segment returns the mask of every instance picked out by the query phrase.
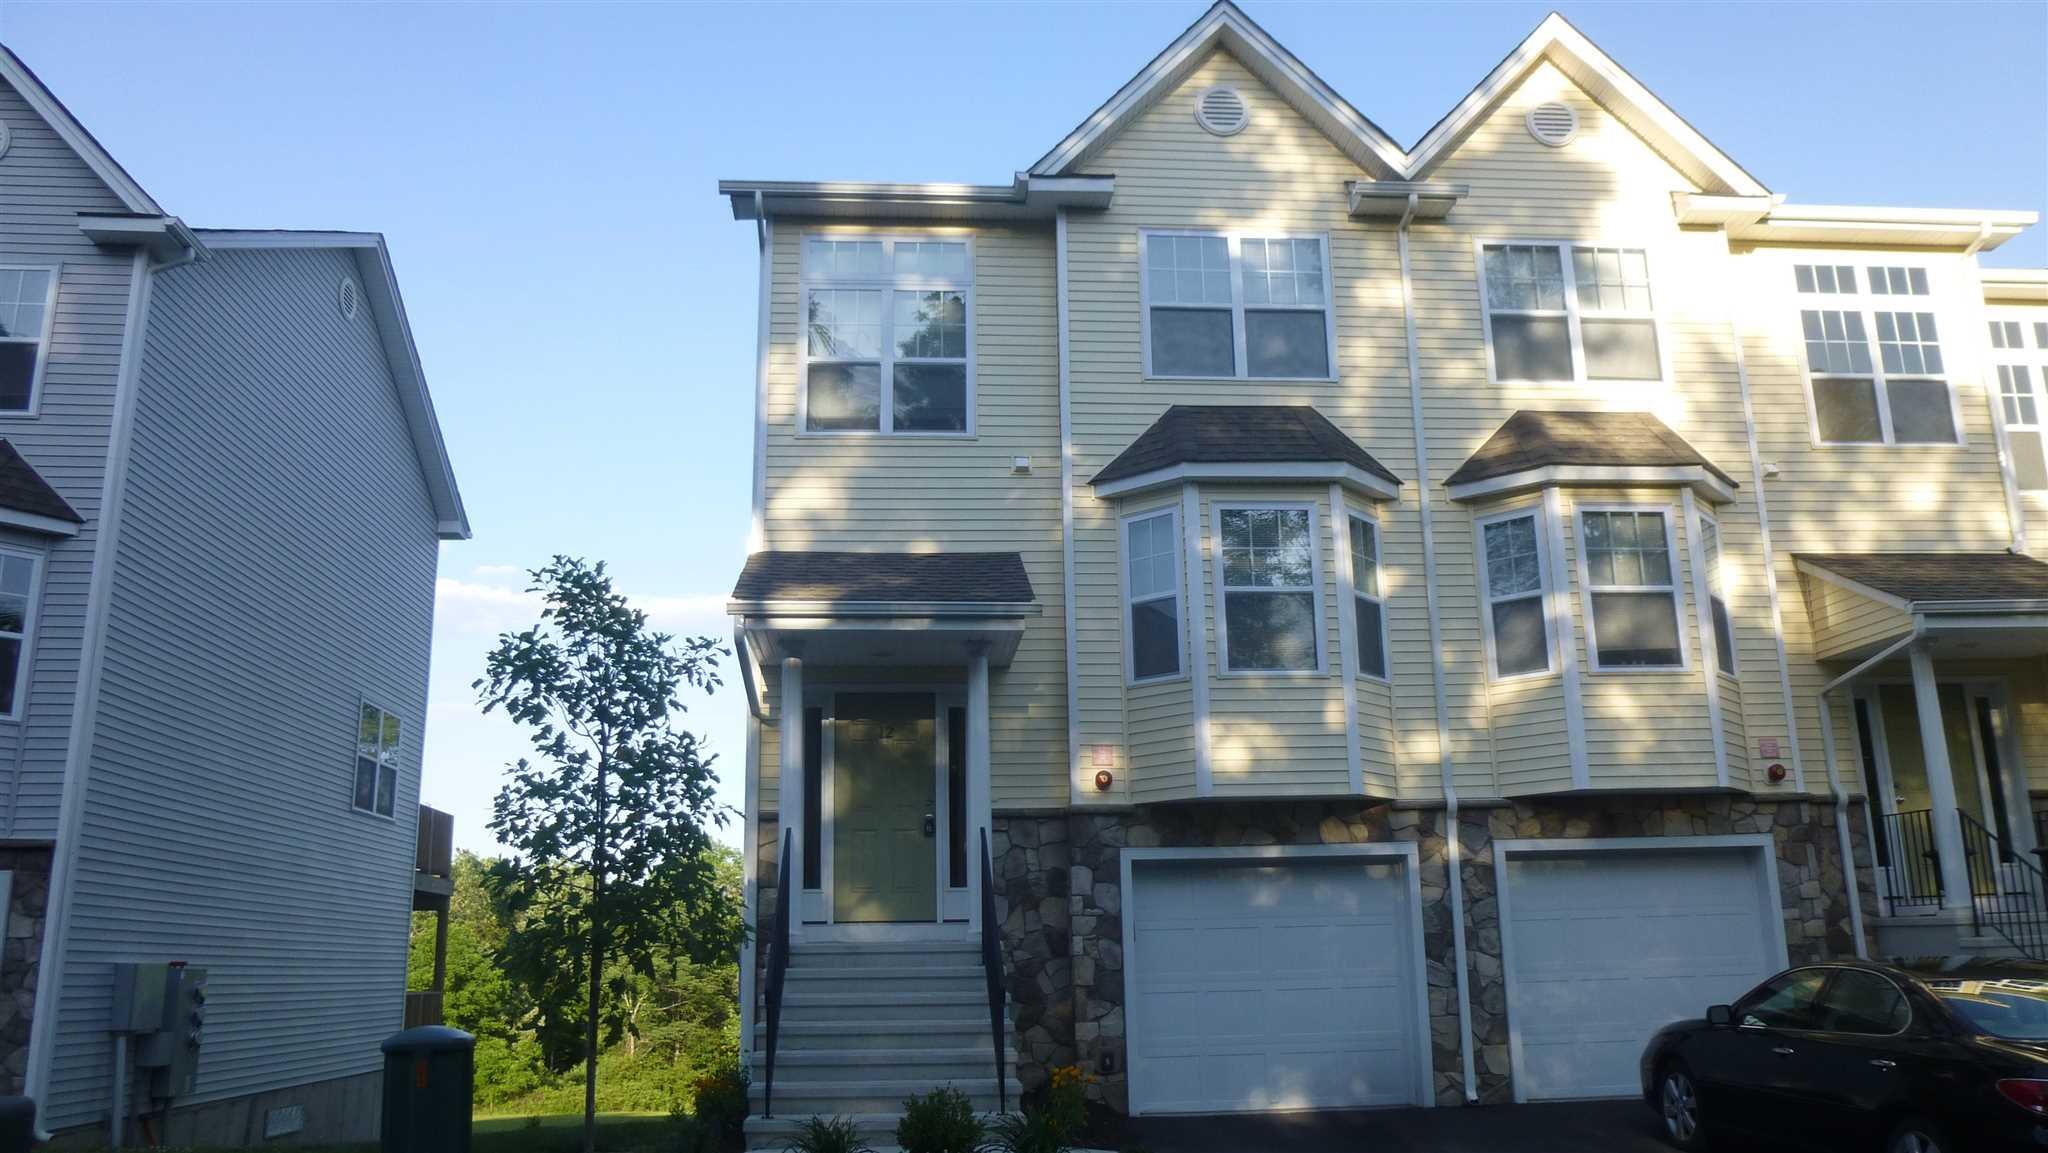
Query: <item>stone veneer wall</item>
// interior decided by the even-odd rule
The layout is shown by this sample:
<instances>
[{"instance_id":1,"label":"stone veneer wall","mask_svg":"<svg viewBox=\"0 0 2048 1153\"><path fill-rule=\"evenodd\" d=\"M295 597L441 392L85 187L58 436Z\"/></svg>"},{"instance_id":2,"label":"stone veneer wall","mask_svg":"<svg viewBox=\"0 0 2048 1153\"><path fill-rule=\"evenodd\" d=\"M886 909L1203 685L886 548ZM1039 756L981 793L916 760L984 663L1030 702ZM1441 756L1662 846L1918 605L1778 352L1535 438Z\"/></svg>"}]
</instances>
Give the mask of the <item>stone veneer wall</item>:
<instances>
[{"instance_id":1,"label":"stone veneer wall","mask_svg":"<svg viewBox=\"0 0 2048 1153\"><path fill-rule=\"evenodd\" d=\"M1126 847L1417 842L1435 1090L1440 1105L1464 1100L1442 811L1350 802L1234 802L1161 806L1132 811L997 816L994 823L996 887L1008 958L1018 1076L1027 1089L1045 1083L1050 1067L1076 1061L1097 1074L1096 1092L1113 1108L1127 1108L1122 939L1121 851ZM1459 826L1467 918L1467 957L1478 1096L1483 1103L1512 1100L1493 846L1495 838L1572 838L1769 833L1774 841L1789 957L1798 962L1854 952L1831 802L1759 800L1722 794L1702 796L1599 796L1543 799L1461 810ZM1867 864L1861 809L1852 809L1852 853ZM1875 916L1875 895L1865 869L1860 888L1867 916ZM1100 1071L1106 1055L1115 1071Z\"/></svg>"},{"instance_id":2,"label":"stone veneer wall","mask_svg":"<svg viewBox=\"0 0 2048 1153\"><path fill-rule=\"evenodd\" d=\"M4 943L0 943L0 1095L20 1094L26 1069L51 865L51 851L47 848L0 848L0 870L12 872L11 900L6 913Z\"/></svg>"}]
</instances>

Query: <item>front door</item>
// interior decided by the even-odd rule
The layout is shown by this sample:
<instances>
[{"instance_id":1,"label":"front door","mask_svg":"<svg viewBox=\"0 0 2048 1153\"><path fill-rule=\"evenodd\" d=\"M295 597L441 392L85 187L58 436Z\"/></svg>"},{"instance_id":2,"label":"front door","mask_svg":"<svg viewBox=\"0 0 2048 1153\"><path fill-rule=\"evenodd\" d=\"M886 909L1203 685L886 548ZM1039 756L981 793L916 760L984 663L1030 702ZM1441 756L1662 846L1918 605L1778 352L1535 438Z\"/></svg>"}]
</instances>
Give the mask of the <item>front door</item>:
<instances>
[{"instance_id":1,"label":"front door","mask_svg":"<svg viewBox=\"0 0 2048 1153\"><path fill-rule=\"evenodd\" d=\"M2002 755L2004 723L1994 690L1984 686L1941 682L1936 691L1958 809L1998 838L2005 853L2015 850L2015 831L2009 818L2006 775ZM1913 687L1909 684L1879 684L1873 694L1880 720L1880 811L1889 814L1916 814L1930 810L1932 803ZM1897 857L1902 865L1887 884L1893 898L1926 901L1938 896L1938 869L1932 862L1931 829L1920 827L1926 818L1909 817L1885 839L1896 843L1881 847L1880 857ZM1973 889L1980 895L1995 892L2001 887L1992 862L1977 859L1974 853L1968 863ZM1872 701L1866 697L1858 702L1860 723L1868 720L1862 715ZM1871 737L1866 722L1859 727L1859 738L1867 743Z\"/></svg>"},{"instance_id":2,"label":"front door","mask_svg":"<svg viewBox=\"0 0 2048 1153\"><path fill-rule=\"evenodd\" d=\"M937 918L937 875L935 865L935 769L937 752L934 697L927 693L839 693L833 723L833 920L840 922L930 922Z\"/></svg>"}]
</instances>

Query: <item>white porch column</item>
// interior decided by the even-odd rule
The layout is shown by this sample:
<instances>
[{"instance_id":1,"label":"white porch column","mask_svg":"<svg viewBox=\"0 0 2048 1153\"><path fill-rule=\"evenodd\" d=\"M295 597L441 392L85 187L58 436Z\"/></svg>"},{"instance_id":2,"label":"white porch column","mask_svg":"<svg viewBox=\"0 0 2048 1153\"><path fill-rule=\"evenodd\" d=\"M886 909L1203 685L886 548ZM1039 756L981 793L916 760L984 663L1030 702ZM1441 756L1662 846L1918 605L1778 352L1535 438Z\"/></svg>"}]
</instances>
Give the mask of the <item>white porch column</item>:
<instances>
[{"instance_id":1,"label":"white porch column","mask_svg":"<svg viewBox=\"0 0 2048 1153\"><path fill-rule=\"evenodd\" d=\"M796 906L789 911L792 937L800 934L802 903L802 881L806 856L813 849L804 843L805 780L804 765L804 697L802 660L795 655L786 655L781 663L781 698L777 712L779 755L778 804L781 830L790 835L794 848L791 863L793 877L779 878ZM781 838L777 838L776 854L779 863Z\"/></svg>"},{"instance_id":2,"label":"white porch column","mask_svg":"<svg viewBox=\"0 0 2048 1153\"><path fill-rule=\"evenodd\" d=\"M1924 648L1916 645L1908 652L1931 807L1930 819L1943 890L1942 908L1969 909L1973 904L1956 794L1931 656Z\"/></svg>"},{"instance_id":3,"label":"white porch column","mask_svg":"<svg viewBox=\"0 0 2048 1153\"><path fill-rule=\"evenodd\" d=\"M991 821L989 705L990 696L988 646L986 642L970 643L967 688L966 810L970 843L967 851L970 907L970 921L978 925L981 907L981 870L982 838L989 833Z\"/></svg>"}]
</instances>

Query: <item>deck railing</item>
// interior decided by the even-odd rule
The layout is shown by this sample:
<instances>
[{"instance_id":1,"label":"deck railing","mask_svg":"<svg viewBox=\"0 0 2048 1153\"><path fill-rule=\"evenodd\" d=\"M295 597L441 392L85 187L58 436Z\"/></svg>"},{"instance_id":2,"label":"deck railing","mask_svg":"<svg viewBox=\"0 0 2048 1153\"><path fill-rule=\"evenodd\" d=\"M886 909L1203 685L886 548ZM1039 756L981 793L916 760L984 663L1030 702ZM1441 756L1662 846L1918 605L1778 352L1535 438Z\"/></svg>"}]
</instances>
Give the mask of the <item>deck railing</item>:
<instances>
[{"instance_id":1,"label":"deck railing","mask_svg":"<svg viewBox=\"0 0 2048 1153\"><path fill-rule=\"evenodd\" d=\"M423 1026L443 1024L443 994L440 990L407 991L405 1002L404 1027L408 1029Z\"/></svg>"},{"instance_id":2,"label":"deck railing","mask_svg":"<svg viewBox=\"0 0 2048 1153\"><path fill-rule=\"evenodd\" d=\"M452 878L453 849L452 845L453 817L449 814L423 805L419 807L416 844L416 872L438 878Z\"/></svg>"}]
</instances>

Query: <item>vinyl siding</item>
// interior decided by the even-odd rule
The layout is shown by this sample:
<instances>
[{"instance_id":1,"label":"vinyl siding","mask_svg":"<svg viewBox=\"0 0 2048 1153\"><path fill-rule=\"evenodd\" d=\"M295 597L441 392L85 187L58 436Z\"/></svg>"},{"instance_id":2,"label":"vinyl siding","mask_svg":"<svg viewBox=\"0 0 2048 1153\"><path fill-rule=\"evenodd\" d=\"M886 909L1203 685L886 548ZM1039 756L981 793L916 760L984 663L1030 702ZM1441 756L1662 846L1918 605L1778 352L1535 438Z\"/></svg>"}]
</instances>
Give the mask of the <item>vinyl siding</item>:
<instances>
[{"instance_id":1,"label":"vinyl siding","mask_svg":"<svg viewBox=\"0 0 2048 1153\"><path fill-rule=\"evenodd\" d=\"M340 277L362 275L344 251L217 251L210 261L159 275L135 411L90 770L79 841L46 1125L92 1122L109 1107L106 1018L114 960L175 957L209 969L209 1006L195 1103L378 1069L378 1042L401 1025L412 863L438 546L434 514L369 310L344 321L333 302ZM395 821L351 809L357 709L364 699L398 716L403 724Z\"/></svg>"},{"instance_id":2,"label":"vinyl siding","mask_svg":"<svg viewBox=\"0 0 2048 1153\"><path fill-rule=\"evenodd\" d=\"M972 318L977 436L969 437L859 437L799 434L796 423L801 331L800 241L806 230L865 231L840 225L777 220L772 257L765 538L767 549L914 551L1016 551L1022 555L1041 613L1029 618L1013 664L991 671L991 791L995 809L1062 804L1068 799L1059 484L1058 357L1053 235L1050 226L935 230L922 226L878 230L894 235L942 231L971 236L974 270ZM775 736L772 725L763 728L763 805L772 806ZM1030 475L1012 474L1013 457L1031 457ZM866 670L866 679L893 677L893 669Z\"/></svg>"},{"instance_id":3,"label":"vinyl siding","mask_svg":"<svg viewBox=\"0 0 2048 1153\"><path fill-rule=\"evenodd\" d=\"M1138 734L1126 731L1118 589L1117 503L1097 499L1088 481L1173 404L1311 403L1399 476L1413 471L1397 252L1391 230L1356 225L1345 215L1343 184L1364 174L1228 54L1219 51L1108 145L1089 167L1117 175L1116 197L1109 210L1069 217L1069 279L1078 669L1082 745L1136 743ZM1335 381L1145 380L1139 255L1140 229L1237 230L1327 234L1338 356ZM1251 496L1316 502L1324 576L1325 674L1314 678L1248 678L1216 675L1214 572L1204 572L1206 650L1210 664L1212 775L1216 795L1349 794L1343 687L1327 486L1254 490ZM1393 782L1381 695L1402 715L1402 766L1417 765L1418 784L1437 780L1419 522L1412 486L1380 512L1393 688L1360 682L1360 745L1385 791ZM1200 129L1192 115L1194 94L1216 83L1238 87L1251 117L1243 133L1222 139ZM1213 529L1213 501L1248 494L1203 485L1204 537Z\"/></svg>"},{"instance_id":4,"label":"vinyl siding","mask_svg":"<svg viewBox=\"0 0 2048 1153\"><path fill-rule=\"evenodd\" d=\"M0 721L0 797L5 800L4 836L20 841L51 841L56 834L113 410L134 263L129 253L98 249L78 230L77 213L126 211L121 202L9 86L0 82L0 118L12 131L12 144L0 161L0 264L54 267L58 270L57 306L35 415L0 414L0 437L8 440L87 521L79 535L67 539L23 538L20 543L47 556L20 721Z\"/></svg>"},{"instance_id":5,"label":"vinyl siding","mask_svg":"<svg viewBox=\"0 0 2048 1153\"><path fill-rule=\"evenodd\" d=\"M1827 660L1856 654L1902 636L1912 628L1911 616L1903 610L1868 598L1833 583L1802 572L1799 578L1803 586L1813 634L1812 652L1815 660Z\"/></svg>"}]
</instances>

